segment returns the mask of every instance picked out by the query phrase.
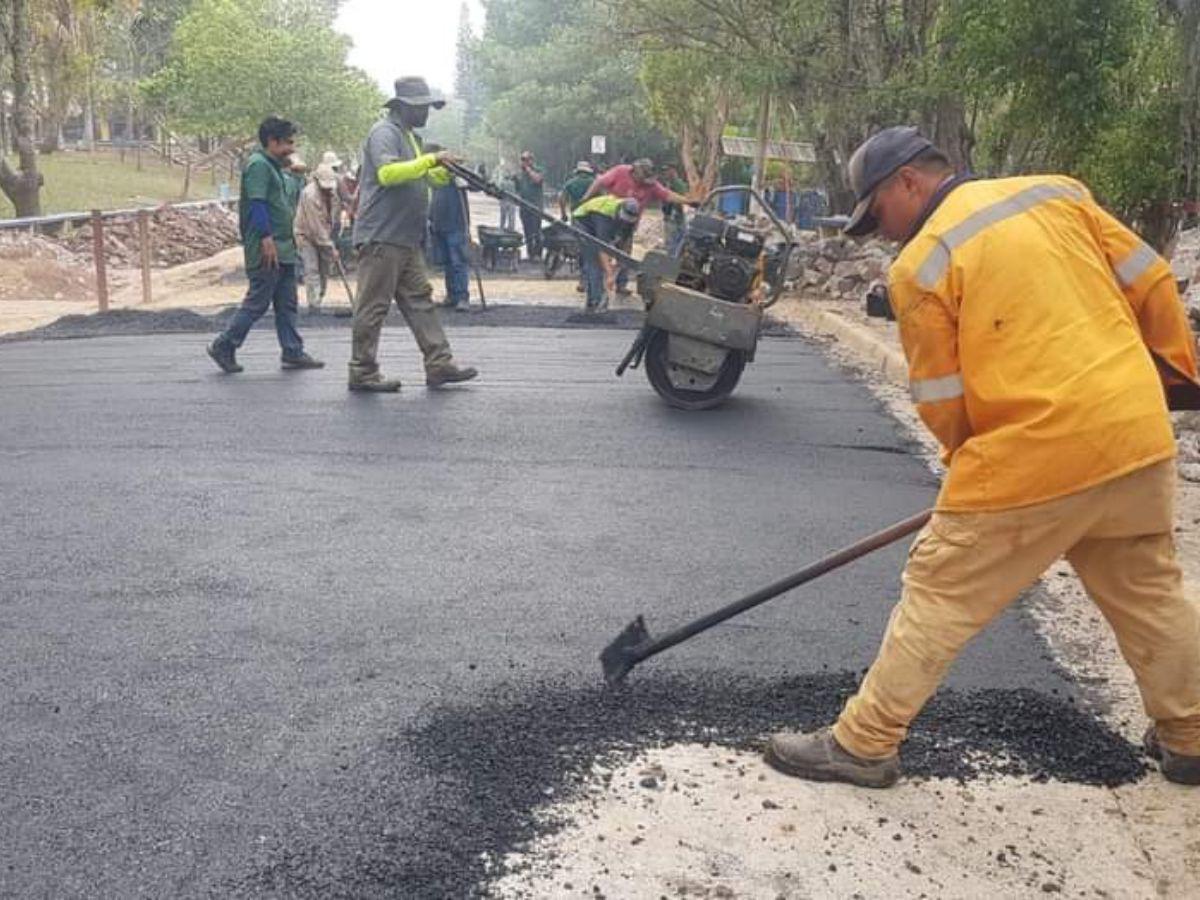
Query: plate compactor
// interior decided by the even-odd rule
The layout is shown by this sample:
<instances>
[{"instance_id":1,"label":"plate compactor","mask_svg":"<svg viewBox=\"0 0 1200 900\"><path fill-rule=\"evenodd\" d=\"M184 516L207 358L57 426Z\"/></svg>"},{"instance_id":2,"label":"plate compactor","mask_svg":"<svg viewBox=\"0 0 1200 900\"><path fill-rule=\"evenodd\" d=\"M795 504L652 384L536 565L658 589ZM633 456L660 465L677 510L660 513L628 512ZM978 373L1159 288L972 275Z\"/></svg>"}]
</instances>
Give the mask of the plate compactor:
<instances>
[{"instance_id":1,"label":"plate compactor","mask_svg":"<svg viewBox=\"0 0 1200 900\"><path fill-rule=\"evenodd\" d=\"M655 251L640 260L574 226L557 220L553 216L458 164L446 164L447 168L474 188L496 198L508 200L610 255L622 266L637 273L637 289L647 307L645 324L615 372L619 375L642 364L653 388L671 406L687 410L709 409L722 403L735 389L747 363L753 360L765 310L779 298L794 245L790 232L756 191L740 186L717 188L686 225L678 256ZM734 192L748 196L765 216L728 219L716 214L712 206L721 195Z\"/></svg>"}]
</instances>

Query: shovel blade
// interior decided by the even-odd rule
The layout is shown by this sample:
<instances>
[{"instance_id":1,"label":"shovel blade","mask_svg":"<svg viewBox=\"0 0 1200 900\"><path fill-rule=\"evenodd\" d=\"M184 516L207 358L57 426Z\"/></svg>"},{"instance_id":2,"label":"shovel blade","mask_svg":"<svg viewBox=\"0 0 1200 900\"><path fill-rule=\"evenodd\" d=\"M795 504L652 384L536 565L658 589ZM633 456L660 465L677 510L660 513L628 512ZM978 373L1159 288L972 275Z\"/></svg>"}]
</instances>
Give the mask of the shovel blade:
<instances>
[{"instance_id":1,"label":"shovel blade","mask_svg":"<svg viewBox=\"0 0 1200 900\"><path fill-rule=\"evenodd\" d=\"M645 645L652 643L642 615L633 620L600 654L605 680L611 687L619 684L633 667L645 657L644 653L640 652Z\"/></svg>"}]
</instances>

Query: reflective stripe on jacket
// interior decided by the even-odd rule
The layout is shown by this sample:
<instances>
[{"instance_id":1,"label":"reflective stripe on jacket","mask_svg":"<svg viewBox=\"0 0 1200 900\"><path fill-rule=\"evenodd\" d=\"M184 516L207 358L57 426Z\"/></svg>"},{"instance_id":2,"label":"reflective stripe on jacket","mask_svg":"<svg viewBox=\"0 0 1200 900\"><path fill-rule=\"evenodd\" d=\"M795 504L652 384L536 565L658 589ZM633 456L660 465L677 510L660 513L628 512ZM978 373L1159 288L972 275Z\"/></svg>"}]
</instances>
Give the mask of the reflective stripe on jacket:
<instances>
[{"instance_id":1,"label":"reflective stripe on jacket","mask_svg":"<svg viewBox=\"0 0 1200 900\"><path fill-rule=\"evenodd\" d=\"M901 252L889 274L890 292L909 366L911 391L921 417L943 446L949 470L938 501L939 510L1012 509L1076 492L1174 455L1175 445L1162 385L1147 346L1192 377L1196 374L1195 342L1169 265L1134 234L1097 205L1082 184L1066 177L1046 176L965 182L950 192Z\"/></svg>"}]
</instances>

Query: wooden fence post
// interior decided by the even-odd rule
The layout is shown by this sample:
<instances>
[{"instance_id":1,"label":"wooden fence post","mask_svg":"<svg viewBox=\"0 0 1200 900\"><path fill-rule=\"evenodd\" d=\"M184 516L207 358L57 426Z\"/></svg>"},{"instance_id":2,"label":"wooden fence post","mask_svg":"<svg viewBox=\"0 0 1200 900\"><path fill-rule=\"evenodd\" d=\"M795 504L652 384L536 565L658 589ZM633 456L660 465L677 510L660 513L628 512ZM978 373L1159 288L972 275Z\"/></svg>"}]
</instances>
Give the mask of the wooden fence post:
<instances>
[{"instance_id":1,"label":"wooden fence post","mask_svg":"<svg viewBox=\"0 0 1200 900\"><path fill-rule=\"evenodd\" d=\"M142 305L150 305L152 298L151 271L151 244L149 222L149 211L141 208L137 213L137 227L139 243L142 281Z\"/></svg>"},{"instance_id":2,"label":"wooden fence post","mask_svg":"<svg viewBox=\"0 0 1200 900\"><path fill-rule=\"evenodd\" d=\"M106 267L103 218L100 210L94 209L91 214L91 220L93 235L93 253L96 272L96 284L99 312L108 312L109 302Z\"/></svg>"}]
</instances>

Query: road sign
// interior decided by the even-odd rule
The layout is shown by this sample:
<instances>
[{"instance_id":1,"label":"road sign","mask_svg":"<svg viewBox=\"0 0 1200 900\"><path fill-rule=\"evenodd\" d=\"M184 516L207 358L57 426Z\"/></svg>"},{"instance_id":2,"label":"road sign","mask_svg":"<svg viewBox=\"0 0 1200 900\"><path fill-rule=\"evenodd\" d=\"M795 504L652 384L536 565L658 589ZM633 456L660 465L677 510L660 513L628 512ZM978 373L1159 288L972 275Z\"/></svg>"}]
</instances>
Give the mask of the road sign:
<instances>
[{"instance_id":1,"label":"road sign","mask_svg":"<svg viewBox=\"0 0 1200 900\"><path fill-rule=\"evenodd\" d=\"M591 141L591 153L597 155L602 155L606 154L606 137L603 135L593 135Z\"/></svg>"}]
</instances>

